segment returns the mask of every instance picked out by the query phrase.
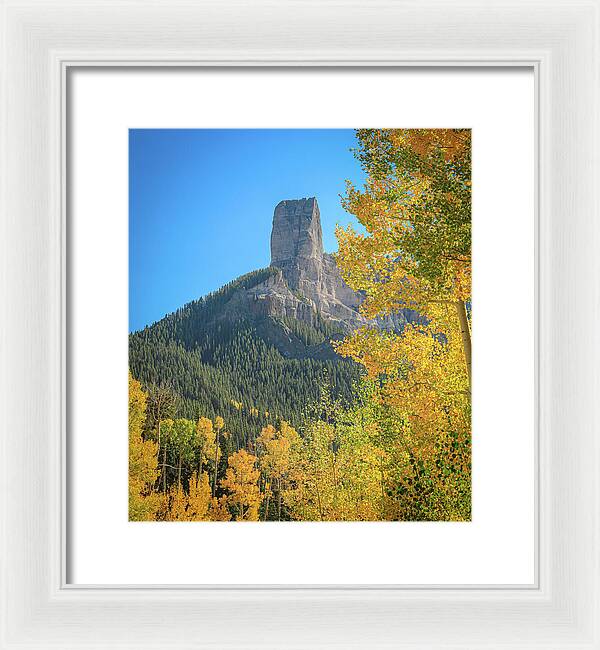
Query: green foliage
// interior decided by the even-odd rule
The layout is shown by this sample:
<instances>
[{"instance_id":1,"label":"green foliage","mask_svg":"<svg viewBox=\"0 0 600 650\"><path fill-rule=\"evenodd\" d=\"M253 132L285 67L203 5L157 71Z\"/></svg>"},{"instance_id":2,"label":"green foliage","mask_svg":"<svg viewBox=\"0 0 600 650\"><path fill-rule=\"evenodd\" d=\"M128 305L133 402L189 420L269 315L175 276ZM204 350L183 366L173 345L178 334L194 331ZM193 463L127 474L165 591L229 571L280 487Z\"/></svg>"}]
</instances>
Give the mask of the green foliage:
<instances>
[{"instance_id":1,"label":"green foliage","mask_svg":"<svg viewBox=\"0 0 600 650\"><path fill-rule=\"evenodd\" d=\"M308 404L318 399L320 382L324 369L328 373L333 393L348 403L352 397L352 385L359 375L358 367L352 361L338 357L329 348L329 339L337 335L338 331L317 317L313 325L289 319L258 321L242 318L234 322L220 318L225 304L239 288L250 288L263 281L272 273L273 269L264 269L243 276L203 299L190 303L151 326L129 336L129 360L132 373L146 386L168 386L178 396L176 409L169 404L169 414L196 421L200 415L213 419L219 414L227 422L233 437L230 444L238 449L253 441L264 425L284 419L295 426L300 426L303 412ZM302 351L300 358L291 358L281 353L265 334L275 330L295 336ZM319 346L327 347L324 353Z\"/></svg>"},{"instance_id":2,"label":"green foliage","mask_svg":"<svg viewBox=\"0 0 600 650\"><path fill-rule=\"evenodd\" d=\"M339 329L333 325L324 321L318 314L315 319L315 324L313 325L307 323L296 319L284 317L278 320L283 324L285 328L301 341L306 346L317 346L325 342L339 337L341 333Z\"/></svg>"},{"instance_id":3,"label":"green foliage","mask_svg":"<svg viewBox=\"0 0 600 650\"><path fill-rule=\"evenodd\" d=\"M218 290L185 305L152 325L148 326L132 335L133 338L166 344L172 341L178 342L188 349L192 348L197 344L202 342L207 323L211 323L220 318L224 307L236 292L241 289L249 289L263 282L278 271L273 266L248 273L226 284Z\"/></svg>"}]
</instances>

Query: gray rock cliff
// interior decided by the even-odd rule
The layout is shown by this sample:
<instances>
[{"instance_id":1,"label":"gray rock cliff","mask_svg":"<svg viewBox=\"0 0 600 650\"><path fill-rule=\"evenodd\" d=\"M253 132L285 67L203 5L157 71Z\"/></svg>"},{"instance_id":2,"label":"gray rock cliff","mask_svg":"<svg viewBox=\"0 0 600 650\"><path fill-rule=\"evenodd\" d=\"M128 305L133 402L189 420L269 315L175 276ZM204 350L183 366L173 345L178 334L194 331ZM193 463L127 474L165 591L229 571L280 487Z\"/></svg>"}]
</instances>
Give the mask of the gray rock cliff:
<instances>
[{"instance_id":1,"label":"gray rock cliff","mask_svg":"<svg viewBox=\"0 0 600 650\"><path fill-rule=\"evenodd\" d=\"M294 200L283 200L275 207L271 238L271 266L274 270L273 274L264 282L246 291L251 303L248 308L257 315L294 318L312 324L319 318L326 320L346 333L366 324L387 329L401 329L406 322L413 319L413 314L406 310L388 317L369 322L358 312L362 298L360 294L352 290L343 280L332 255L324 252L319 207L315 197Z\"/></svg>"}]
</instances>

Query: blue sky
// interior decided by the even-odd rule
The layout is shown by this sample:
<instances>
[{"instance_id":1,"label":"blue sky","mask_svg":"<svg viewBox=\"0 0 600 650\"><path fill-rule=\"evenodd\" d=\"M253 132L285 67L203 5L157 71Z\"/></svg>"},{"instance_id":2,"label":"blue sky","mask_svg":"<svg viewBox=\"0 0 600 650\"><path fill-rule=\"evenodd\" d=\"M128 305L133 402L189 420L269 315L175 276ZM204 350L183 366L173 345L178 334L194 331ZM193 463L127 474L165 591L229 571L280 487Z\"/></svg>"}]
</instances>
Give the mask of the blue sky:
<instances>
[{"instance_id":1,"label":"blue sky","mask_svg":"<svg viewBox=\"0 0 600 650\"><path fill-rule=\"evenodd\" d=\"M344 193L345 178L362 185L364 176L350 149L356 146L354 131L342 129L295 130L133 129L129 133L129 329L134 331L161 318L186 303L200 297L245 273L268 265L270 261L270 235L274 207L281 200L316 196L320 207L325 250L336 250L335 224L355 223L355 219L341 208L339 195Z\"/></svg>"}]
</instances>

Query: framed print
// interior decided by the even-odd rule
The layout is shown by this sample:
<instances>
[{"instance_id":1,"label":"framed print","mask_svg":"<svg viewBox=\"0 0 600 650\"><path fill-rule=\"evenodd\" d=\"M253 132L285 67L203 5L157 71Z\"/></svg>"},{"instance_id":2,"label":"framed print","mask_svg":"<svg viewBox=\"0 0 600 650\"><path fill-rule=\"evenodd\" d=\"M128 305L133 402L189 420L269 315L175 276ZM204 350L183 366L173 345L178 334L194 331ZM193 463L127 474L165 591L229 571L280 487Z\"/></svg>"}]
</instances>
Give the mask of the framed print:
<instances>
[{"instance_id":1,"label":"framed print","mask_svg":"<svg viewBox=\"0 0 600 650\"><path fill-rule=\"evenodd\" d=\"M72 514L69 579L75 583L292 584L535 584L534 452L534 74L527 70L370 70L184 70L179 72L82 70L71 74L73 255L72 366ZM361 224L340 203L345 178L363 171L353 152L361 138L395 138L401 133L338 128L342 109L348 124L388 124L396 118L406 125L468 124L475 135L471 144L463 132L407 130L408 137L461 138L474 162L473 210L463 212L477 267L472 290L479 308L472 335L474 388L473 499L469 495L471 443L463 441L457 466L429 453L429 424L399 435L402 406L391 396L364 399L365 410L351 411L372 379L361 374L362 365L332 351L350 335L374 337L388 354L417 309L399 309L392 322L382 317L366 330L354 293L341 278L340 264L327 254L338 246L335 224ZM160 475L131 496L139 506L164 500L162 507L132 516L157 522L129 522L124 495L128 482L125 417L128 365L151 411L153 391L184 396L159 426L151 424L143 445L131 442L130 453L156 445L154 468ZM242 514L225 482L240 450L254 473L256 510ZM226 567L144 557L157 544L204 550L229 557ZM369 101L344 108L344 89L375 82L398 90L378 109ZM480 403L493 403L505 383L514 384L513 413L531 425L510 429ZM407 447L423 465L428 496L420 497L399 485ZM442 389L442 414L438 428L460 416L468 423L465 384ZM519 315L523 335L517 338L494 334L495 346L486 345L479 336L502 328L509 300ZM181 283L189 283L189 297L163 303L162 313L141 325L140 310L150 301L171 300ZM306 100L282 113L276 98L307 86L318 99L312 110ZM110 430L86 417L97 393L105 394ZM191 328L194 339L157 341L156 332L181 320L181 330ZM454 364L445 376L468 382L461 335ZM314 537L339 559L333 564L303 552ZM451 110L427 101L428 89L460 95ZM513 167L511 201L499 199L503 166ZM102 97L119 92L120 108L111 113L102 108ZM204 481L205 510L195 515L190 507ZM295 562L269 563L275 548L286 549ZM234 98L255 91L241 120ZM505 248L513 250L513 263L497 275ZM166 108L153 98L157 86L168 87ZM499 494L503 466L512 467L512 480ZM407 551L391 565L383 559L398 545ZM428 483L437 466L455 479ZM113 467L114 479L98 492L105 466ZM389 377L385 390L407 387L405 378ZM281 477L270 477L274 453L285 470ZM386 546L388 552L362 558L362 548ZM505 227L490 230L479 224L490 215ZM313 410L329 393L332 403L316 418ZM217 179L237 184L234 193L217 188ZM229 524L210 521L216 514L214 498ZM436 553L421 555L418 550L435 539ZM187 270L165 283L165 277L183 263ZM504 559L490 565L482 546ZM282 199L279 192L294 191L307 199ZM459 322L446 303L440 303L450 323ZM170 129L128 128L132 124L142 127L169 123ZM515 378L512 363L516 354L522 371ZM220 448L216 476L214 458L217 434ZM140 250L144 245L159 245L151 255ZM199 289L216 272L214 286ZM201 351L205 335L216 342ZM131 331L129 351L123 344L126 331ZM421 336L423 321L410 326ZM409 86L415 99L401 98ZM214 290L218 294L189 302ZM129 169L129 187L122 182Z\"/></svg>"},{"instance_id":2,"label":"framed print","mask_svg":"<svg viewBox=\"0 0 600 650\"><path fill-rule=\"evenodd\" d=\"M24 3L3 3L3 323L2 623L1 648L219 647L598 648L598 372L598 158L598 2L424 3L283 2L113 3L104 1Z\"/></svg>"}]
</instances>

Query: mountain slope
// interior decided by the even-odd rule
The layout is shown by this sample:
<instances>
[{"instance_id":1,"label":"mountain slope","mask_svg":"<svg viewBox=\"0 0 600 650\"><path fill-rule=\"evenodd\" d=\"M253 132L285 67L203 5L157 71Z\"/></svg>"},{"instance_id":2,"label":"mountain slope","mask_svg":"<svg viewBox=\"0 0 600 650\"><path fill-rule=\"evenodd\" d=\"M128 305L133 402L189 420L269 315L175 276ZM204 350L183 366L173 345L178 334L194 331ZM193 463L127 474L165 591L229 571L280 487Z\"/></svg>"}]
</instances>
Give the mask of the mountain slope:
<instances>
[{"instance_id":1,"label":"mountain slope","mask_svg":"<svg viewBox=\"0 0 600 650\"><path fill-rule=\"evenodd\" d=\"M171 386L181 398L180 416L196 419L200 414L212 418L221 414L241 444L254 437L266 423L276 421L280 416L298 426L306 405L316 400L324 377L331 382L334 393L346 399L350 398L351 384L358 378L358 370L354 363L336 356L328 341L338 335L333 327L315 317L314 325L286 317L241 315L238 319L225 317L232 314L230 302L238 298L238 293L269 273L269 268L243 276L215 294L189 304L155 324L130 336L130 366L132 373L144 383Z\"/></svg>"},{"instance_id":2,"label":"mountain slope","mask_svg":"<svg viewBox=\"0 0 600 650\"><path fill-rule=\"evenodd\" d=\"M242 276L209 296L188 304L151 326L130 335L130 369L145 384L170 385L181 397L180 416L191 418L222 416L239 444L252 440L266 423L282 418L298 426L308 405L317 400L323 382L330 384L333 395L345 400L351 399L353 382L358 378L358 368L354 363L335 354L330 341L362 325L399 329L414 316L408 312L400 313L381 322L368 323L357 310L362 299L343 282L331 256L323 252L320 216L316 198L281 202L275 209L271 242L271 266Z\"/></svg>"}]
</instances>

